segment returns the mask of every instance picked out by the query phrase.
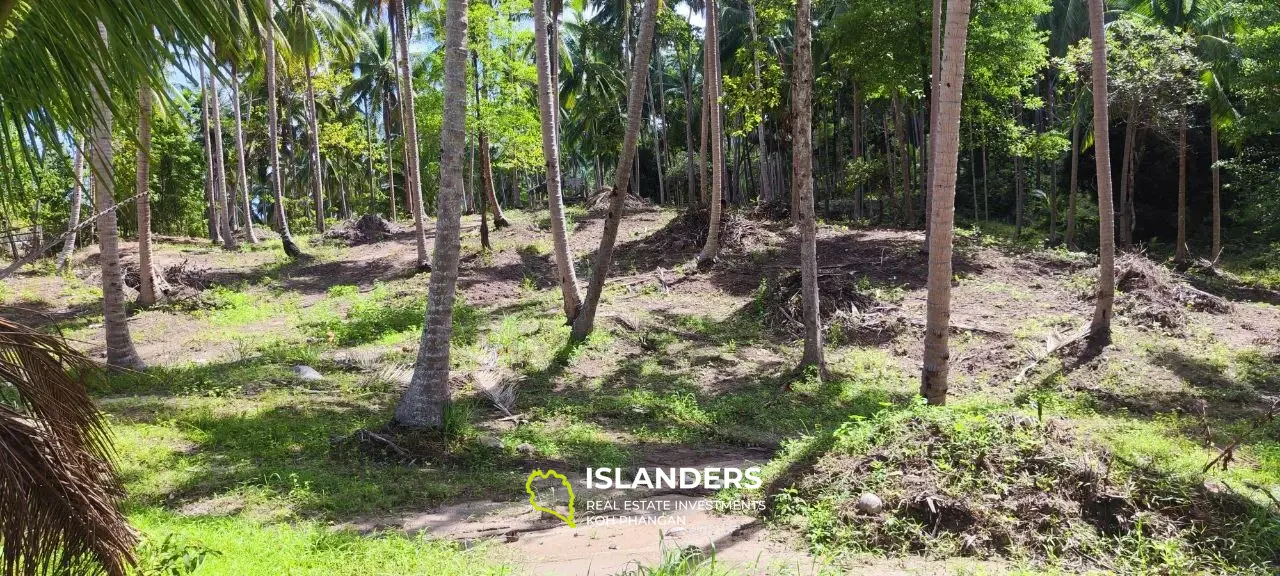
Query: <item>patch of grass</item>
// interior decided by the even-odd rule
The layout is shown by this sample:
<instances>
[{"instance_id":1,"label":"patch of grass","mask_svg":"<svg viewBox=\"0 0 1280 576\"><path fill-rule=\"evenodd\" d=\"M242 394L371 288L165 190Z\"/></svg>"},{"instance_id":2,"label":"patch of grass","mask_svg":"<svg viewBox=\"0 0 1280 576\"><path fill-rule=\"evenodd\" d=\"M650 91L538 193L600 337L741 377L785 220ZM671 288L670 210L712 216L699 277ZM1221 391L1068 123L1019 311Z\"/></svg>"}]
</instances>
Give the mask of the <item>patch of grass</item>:
<instances>
[{"instance_id":1,"label":"patch of grass","mask_svg":"<svg viewBox=\"0 0 1280 576\"><path fill-rule=\"evenodd\" d=\"M243 285L236 286L216 286L204 293L202 297L208 308L195 311L196 316L206 319L212 324L222 326L241 326L291 314L298 310L298 298L294 296L274 296L262 288Z\"/></svg>"},{"instance_id":2,"label":"patch of grass","mask_svg":"<svg viewBox=\"0 0 1280 576\"><path fill-rule=\"evenodd\" d=\"M340 314L331 310L314 312L313 318L302 321L302 330L310 336L333 345L346 346L395 340L403 333L420 331L424 323L426 305L424 292L416 291L392 293L387 286L378 283L370 293L359 295L354 294L346 287L341 287L336 294L331 290L331 297L348 300L352 303L345 313ZM475 342L482 313L459 298L454 306L452 342L464 345Z\"/></svg>"},{"instance_id":3,"label":"patch of grass","mask_svg":"<svg viewBox=\"0 0 1280 576\"><path fill-rule=\"evenodd\" d=\"M182 566L184 558L199 558L196 572L202 576L275 576L281 574L297 576L328 576L380 574L427 574L443 576L493 576L515 574L514 570L489 559L489 547L482 545L465 550L457 544L393 532L364 536L348 531L337 530L320 522L264 523L237 517L185 517L159 508L146 507L133 510L129 519L144 535L148 544L142 548L142 561L149 567ZM190 573L181 569L175 572L154 571L149 574L184 575ZM166 559L172 555L179 556L179 561Z\"/></svg>"},{"instance_id":4,"label":"patch of grass","mask_svg":"<svg viewBox=\"0 0 1280 576\"><path fill-rule=\"evenodd\" d=\"M599 426L582 422L548 421L550 422L536 422L524 425L503 436L503 446L513 449L526 443L534 447L539 455L564 460L572 464L597 467L616 467L625 465L630 461L631 455L611 439Z\"/></svg>"}]
</instances>

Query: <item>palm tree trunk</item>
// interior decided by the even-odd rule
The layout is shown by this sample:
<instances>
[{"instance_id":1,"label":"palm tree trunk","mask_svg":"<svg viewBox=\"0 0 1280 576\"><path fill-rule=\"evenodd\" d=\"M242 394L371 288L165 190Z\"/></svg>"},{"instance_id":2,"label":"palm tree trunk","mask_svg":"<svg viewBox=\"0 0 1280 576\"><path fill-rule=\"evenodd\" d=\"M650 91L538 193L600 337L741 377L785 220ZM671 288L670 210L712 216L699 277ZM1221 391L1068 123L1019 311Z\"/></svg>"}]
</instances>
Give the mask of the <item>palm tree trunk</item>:
<instances>
[{"instance_id":1,"label":"palm tree trunk","mask_svg":"<svg viewBox=\"0 0 1280 576\"><path fill-rule=\"evenodd\" d=\"M118 233L114 194L115 188L112 137L113 112L107 102L110 97L95 90L93 96L95 116L92 133L93 143L89 160L96 198L95 209L104 213L96 221L99 239L102 280L104 325L107 364L115 369L143 370L145 366L135 350L130 334L124 300L123 279L120 261ZM100 21L99 30L104 42L108 41L105 27ZM93 70L99 79L98 86L106 86L100 70Z\"/></svg>"},{"instance_id":2,"label":"palm tree trunk","mask_svg":"<svg viewBox=\"0 0 1280 576\"><path fill-rule=\"evenodd\" d=\"M1177 229L1176 251L1174 260L1178 263L1185 263L1189 257L1187 242L1187 117L1188 111L1184 108L1181 112L1179 119L1179 142L1178 146L1179 166L1179 182L1178 186Z\"/></svg>"},{"instance_id":3,"label":"palm tree trunk","mask_svg":"<svg viewBox=\"0 0 1280 576\"><path fill-rule=\"evenodd\" d=\"M861 89L855 82L852 86L852 101L853 107L851 119L852 145L851 155L854 160L860 159L863 155L862 110L863 106ZM865 217L864 207L865 199L865 187L863 183L859 183L855 190L854 218L859 220Z\"/></svg>"},{"instance_id":4,"label":"palm tree trunk","mask_svg":"<svg viewBox=\"0 0 1280 576\"><path fill-rule=\"evenodd\" d=\"M69 266L76 245L84 192L84 150L88 145L87 141L82 140L80 144L75 144L75 152L74 169L75 179L72 186L71 197L71 207L66 238L56 261L56 269L60 271Z\"/></svg>"},{"instance_id":5,"label":"palm tree trunk","mask_svg":"<svg viewBox=\"0 0 1280 576\"><path fill-rule=\"evenodd\" d=\"M138 304L142 306L154 305L157 300L156 276L152 260L151 220L149 188L151 136L152 94L150 86L145 86L139 89L138 97L139 111L138 140L136 155L136 203L138 238L138 251L140 284L138 299Z\"/></svg>"},{"instance_id":6,"label":"palm tree trunk","mask_svg":"<svg viewBox=\"0 0 1280 576\"><path fill-rule=\"evenodd\" d=\"M415 224L415 235L419 268L427 268L425 224L425 215L422 207L421 184L414 95L408 50L409 42L406 13L403 0L392 0L392 5L400 25L397 28L399 55L399 67L402 123L406 160L406 185L412 200L410 207L412 211ZM465 75L466 61L464 52L462 61L456 64L462 69L460 73ZM458 96L463 97L462 108L465 114L465 85ZM460 25L465 33L466 21L464 16ZM448 11L454 11L453 1L450 1ZM463 145L461 141L457 143L460 151ZM460 26L450 21L449 26ZM441 195L445 192L442 186ZM452 298L448 304L452 305Z\"/></svg>"},{"instance_id":7,"label":"palm tree trunk","mask_svg":"<svg viewBox=\"0 0 1280 576\"><path fill-rule=\"evenodd\" d=\"M202 108L202 135L204 139L205 165L206 176L204 189L208 230L211 242L216 245L220 242L220 232L218 222L218 214L215 204L215 177L211 113L207 76L206 71L202 66L201 70Z\"/></svg>"},{"instance_id":8,"label":"palm tree trunk","mask_svg":"<svg viewBox=\"0 0 1280 576\"><path fill-rule=\"evenodd\" d=\"M761 201L766 203L773 200L773 193L766 172L766 161L768 150L764 128L764 111L762 108L760 118L757 124L757 136L759 148L759 161L760 181L759 196ZM760 63L755 47L752 47L752 59L755 89L763 92L763 87ZM757 17L753 2L748 2L748 11L751 39L753 43L758 43Z\"/></svg>"},{"instance_id":9,"label":"palm tree trunk","mask_svg":"<svg viewBox=\"0 0 1280 576\"><path fill-rule=\"evenodd\" d=\"M1134 154L1137 126L1135 116L1131 113L1126 120L1125 141L1123 151L1119 215L1118 220L1120 247L1126 249L1131 247L1131 238L1129 233L1132 229L1128 212L1130 204L1129 197L1132 192L1129 186L1133 179L1129 176L1134 169ZM1095 133L1095 143L1098 137Z\"/></svg>"},{"instance_id":10,"label":"palm tree trunk","mask_svg":"<svg viewBox=\"0 0 1280 576\"><path fill-rule=\"evenodd\" d=\"M910 149L903 120L904 114L901 108L899 95L895 92L892 99L895 131L900 148L900 165L903 188L902 201L902 222L905 227L913 227L914 221L912 194L912 186L910 172Z\"/></svg>"},{"instance_id":11,"label":"palm tree trunk","mask_svg":"<svg viewBox=\"0 0 1280 576\"><path fill-rule=\"evenodd\" d=\"M704 46L704 72L702 98L702 112L700 122L700 143L699 154L700 184L699 201L702 206L709 208L710 200L709 184L707 158L709 151L708 145L710 130L710 86L707 73L710 69L708 62L710 56Z\"/></svg>"},{"instance_id":12,"label":"palm tree trunk","mask_svg":"<svg viewBox=\"0 0 1280 576\"><path fill-rule=\"evenodd\" d=\"M390 215L388 219L394 223L397 219L395 185L393 154L393 138L391 122L391 107L389 95L383 94L383 113L384 139L386 151L386 160Z\"/></svg>"},{"instance_id":13,"label":"palm tree trunk","mask_svg":"<svg viewBox=\"0 0 1280 576\"><path fill-rule=\"evenodd\" d=\"M812 97L813 73L811 18L811 0L799 0L797 4L792 86L793 126L793 155L792 160L793 192L799 212L797 220L800 236L800 266L802 281L802 312L805 329L805 342L801 367L816 366L820 378L825 370L821 320L819 314L819 294L813 183Z\"/></svg>"},{"instance_id":14,"label":"palm tree trunk","mask_svg":"<svg viewBox=\"0 0 1280 576\"><path fill-rule=\"evenodd\" d=\"M692 205L696 203L694 199L695 182L694 169L694 146L692 130L693 117L692 112L692 81L693 67L691 61L683 76L683 85L685 105L686 167L686 185L684 202L688 205Z\"/></svg>"},{"instance_id":15,"label":"palm tree trunk","mask_svg":"<svg viewBox=\"0 0 1280 576\"><path fill-rule=\"evenodd\" d=\"M486 131L482 127L481 104L481 78L477 54L472 51L472 64L474 72L475 84L476 117L478 129L479 151L481 167L481 182L487 202L492 208L495 229L500 229L509 225L503 214L502 208L497 199L493 175L491 153Z\"/></svg>"},{"instance_id":16,"label":"palm tree trunk","mask_svg":"<svg viewBox=\"0 0 1280 576\"><path fill-rule=\"evenodd\" d=\"M242 120L239 74L238 68L233 62L230 79L233 99L233 112L234 116L238 179L241 192L242 207L246 239L249 244L257 244L258 240L253 228L252 209L250 199L250 190L251 186L247 174L247 158L245 153L244 136Z\"/></svg>"},{"instance_id":17,"label":"palm tree trunk","mask_svg":"<svg viewBox=\"0 0 1280 576\"><path fill-rule=\"evenodd\" d=\"M725 168L724 163L723 135L720 99L721 91L718 15L718 6L715 0L707 0L706 7L707 30L706 34L707 70L704 81L709 88L707 100L710 113L708 125L710 146L710 167L709 229L705 244L697 258L699 264L713 262L718 256L720 249L720 232L722 213Z\"/></svg>"},{"instance_id":18,"label":"palm tree trunk","mask_svg":"<svg viewBox=\"0 0 1280 576\"><path fill-rule=\"evenodd\" d=\"M1212 194L1212 261L1216 264L1220 257L1222 249L1221 238L1221 213L1220 190L1219 154L1218 129L1217 124L1210 117L1211 139L1210 146L1211 150Z\"/></svg>"},{"instance_id":19,"label":"palm tree trunk","mask_svg":"<svg viewBox=\"0 0 1280 576\"><path fill-rule=\"evenodd\" d=\"M323 187L322 167L320 163L319 136L318 118L316 108L312 66L308 55L304 60L304 72L306 79L305 104L308 124L309 136L312 191L315 210L315 224L317 232L323 233L325 229L325 207Z\"/></svg>"},{"instance_id":20,"label":"palm tree trunk","mask_svg":"<svg viewBox=\"0 0 1280 576\"><path fill-rule=\"evenodd\" d=\"M886 107L885 115L883 116L882 127L884 138L885 157L887 162L886 167L886 174L888 198L888 202L881 200L881 207L878 219L883 221L885 214L885 206L891 207L895 206L897 193L896 186L896 175L894 157L894 153L891 146L890 115L893 113L891 107Z\"/></svg>"},{"instance_id":21,"label":"palm tree trunk","mask_svg":"<svg viewBox=\"0 0 1280 576\"><path fill-rule=\"evenodd\" d=\"M223 243L223 248L227 250L238 250L238 244L231 230L231 219L227 209L227 181L225 167L225 158L222 134L220 101L215 70L210 70L210 87L211 117L214 163L214 199L218 216L218 224Z\"/></svg>"},{"instance_id":22,"label":"palm tree trunk","mask_svg":"<svg viewBox=\"0 0 1280 576\"><path fill-rule=\"evenodd\" d=\"M1072 117L1071 156L1071 163L1068 202L1065 243L1069 249L1076 249L1076 202L1078 190L1079 144L1079 124L1073 111Z\"/></svg>"},{"instance_id":23,"label":"palm tree trunk","mask_svg":"<svg viewBox=\"0 0 1280 576\"><path fill-rule=\"evenodd\" d=\"M595 315L612 262L612 257L630 178L630 166L636 154L636 142L639 131L646 83L640 76L647 73L652 48L658 0L649 0L645 5L634 62L629 79L627 127L615 174L616 180L594 265L593 275L579 313L575 319L570 338L572 342L582 342L593 330Z\"/></svg>"},{"instance_id":24,"label":"palm tree trunk","mask_svg":"<svg viewBox=\"0 0 1280 576\"><path fill-rule=\"evenodd\" d=\"M552 232L553 247L558 279L562 294L563 306L567 321L573 322L581 306L581 297L573 259L568 243L562 193L562 179L558 136L559 110L556 84L552 80L552 56L558 53L558 47L549 46L549 40L548 27L557 25L547 18L545 0L534 0L534 17L535 51L538 79L538 101L541 124L542 145L546 168L548 199Z\"/></svg>"},{"instance_id":25,"label":"palm tree trunk","mask_svg":"<svg viewBox=\"0 0 1280 576\"><path fill-rule=\"evenodd\" d=\"M260 30L264 47L265 72L267 88L268 134L267 146L271 169L270 183L275 202L275 212L284 251L290 258L298 258L303 255L294 242L290 232L285 208L279 152L279 128L277 94L277 66L274 35L270 28L273 18L274 2L267 2L267 24Z\"/></svg>"},{"instance_id":26,"label":"palm tree trunk","mask_svg":"<svg viewBox=\"0 0 1280 576\"><path fill-rule=\"evenodd\" d=\"M467 4L466 0L446 0L446 23L443 120L441 139L440 183L436 229L425 322L413 375L395 411L395 420L399 425L415 428L440 428L444 425L446 407L449 402L450 341L460 254L460 226L463 189L463 160L466 122ZM405 86L410 86L407 76L407 35L404 35L402 79ZM406 126L406 140L413 142L413 127ZM404 15L402 0L393 0L396 9ZM416 219L421 220L421 210L417 210ZM410 172L416 173L416 166L410 166Z\"/></svg>"},{"instance_id":27,"label":"palm tree trunk","mask_svg":"<svg viewBox=\"0 0 1280 576\"><path fill-rule=\"evenodd\" d=\"M1099 215L1099 269L1098 290L1094 315L1089 329L1095 338L1106 342L1110 336L1110 322L1113 314L1114 296L1114 246L1111 178L1108 107L1107 52L1103 21L1103 0L1088 0L1090 26L1093 93L1095 153Z\"/></svg>"},{"instance_id":28,"label":"palm tree trunk","mask_svg":"<svg viewBox=\"0 0 1280 576\"><path fill-rule=\"evenodd\" d=\"M949 0L947 10L945 43L942 67L941 90L932 95L937 104L936 123L931 132L933 188L932 192L928 279L927 312L920 394L932 405L945 404L948 387L949 365L949 327L951 294L955 191L957 172L960 120L970 6L970 0Z\"/></svg>"}]
</instances>

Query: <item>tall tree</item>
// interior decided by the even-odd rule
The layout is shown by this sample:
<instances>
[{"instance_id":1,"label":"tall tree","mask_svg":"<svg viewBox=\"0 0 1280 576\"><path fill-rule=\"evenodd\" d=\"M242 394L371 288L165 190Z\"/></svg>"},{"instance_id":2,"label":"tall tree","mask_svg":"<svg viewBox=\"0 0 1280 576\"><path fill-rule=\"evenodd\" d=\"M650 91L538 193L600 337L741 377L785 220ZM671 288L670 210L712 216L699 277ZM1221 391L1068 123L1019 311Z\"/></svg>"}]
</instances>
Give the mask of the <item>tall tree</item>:
<instances>
[{"instance_id":1,"label":"tall tree","mask_svg":"<svg viewBox=\"0 0 1280 576\"><path fill-rule=\"evenodd\" d=\"M87 140L82 140L73 143L74 151L74 180L72 184L70 215L64 243L56 259L56 269L63 270L68 267L75 249L80 221L80 215L83 201L84 185L84 151L88 144Z\"/></svg>"},{"instance_id":2,"label":"tall tree","mask_svg":"<svg viewBox=\"0 0 1280 576\"><path fill-rule=\"evenodd\" d=\"M157 279L152 259L150 187L151 120L153 105L153 95L150 87L143 87L138 92L139 122L137 136L138 140L136 152L136 201L138 240L139 275L140 281L138 303L143 306L153 305L157 300Z\"/></svg>"},{"instance_id":3,"label":"tall tree","mask_svg":"<svg viewBox=\"0 0 1280 576\"><path fill-rule=\"evenodd\" d=\"M1099 275L1097 285L1097 296L1094 314L1090 327L1090 332L1096 340L1107 341L1110 337L1110 323L1113 315L1115 283L1114 278L1114 228L1110 223L1114 221L1113 209L1109 133L1107 47L1103 18L1104 10L1103 0L1087 0L1089 5L1089 19L1090 23L1095 156L1099 218Z\"/></svg>"},{"instance_id":4,"label":"tall tree","mask_svg":"<svg viewBox=\"0 0 1280 576\"><path fill-rule=\"evenodd\" d=\"M419 156L413 84L408 48L409 42L405 4L403 0L392 0L390 6L399 25L395 26L398 42L401 115L405 154L405 169L406 189L410 199L410 207L415 225L415 236L419 269L434 269L433 265L429 266L427 260L424 210L422 204L420 163ZM464 51L463 60L458 64L462 69L461 73L465 76L466 60ZM460 95L464 100L462 106L465 114L465 99L466 95L465 90ZM449 1L446 12L453 11L453 2ZM465 33L466 22L464 17L461 25ZM455 22L449 21L448 26L457 26ZM437 245L441 239L437 234ZM443 184L440 195L444 194ZM459 142L458 146L462 146L464 142ZM437 229L441 225L437 221Z\"/></svg>"},{"instance_id":5,"label":"tall tree","mask_svg":"<svg viewBox=\"0 0 1280 576\"><path fill-rule=\"evenodd\" d=\"M717 258L721 248L720 233L723 207L724 167L723 137L720 96L722 92L720 67L718 6L715 0L706 0L705 7L707 27L705 32L704 45L705 58L704 81L706 92L704 109L708 114L708 135L702 146L708 149L710 158L709 197L709 227L706 241L697 259L700 264L712 262Z\"/></svg>"},{"instance_id":6,"label":"tall tree","mask_svg":"<svg viewBox=\"0 0 1280 576\"><path fill-rule=\"evenodd\" d=\"M546 0L533 0L534 18L535 51L538 79L538 103L541 122L542 150L545 161L548 199L553 247L558 279L562 294L563 308L568 322L572 322L581 307L581 296L573 260L568 243L562 193L562 180L558 134L559 108L555 84L552 80L551 54L558 53L558 47L550 47L548 28L557 24L547 16Z\"/></svg>"},{"instance_id":7,"label":"tall tree","mask_svg":"<svg viewBox=\"0 0 1280 576\"><path fill-rule=\"evenodd\" d=\"M252 206L250 198L251 185L247 175L247 163L242 116L239 70L237 63L234 59L231 64L230 80L232 92L237 168L238 172L237 177L240 190L246 239L249 244L257 244L258 240L253 227Z\"/></svg>"},{"instance_id":8,"label":"tall tree","mask_svg":"<svg viewBox=\"0 0 1280 576\"><path fill-rule=\"evenodd\" d=\"M95 208L101 212L96 221L99 239L102 280L104 325L107 362L113 368L140 370L146 368L135 349L130 333L124 299L122 270L120 262L118 228L115 210L115 185L112 140L113 113L109 103L110 95L102 92L102 87L107 85L100 69L93 72L101 78L92 98L97 118L92 133L92 146L89 160L95 194ZM107 28L99 22L99 30L104 44L108 40Z\"/></svg>"},{"instance_id":9,"label":"tall tree","mask_svg":"<svg viewBox=\"0 0 1280 576\"><path fill-rule=\"evenodd\" d=\"M268 126L267 148L271 169L270 183L275 203L275 212L284 251L290 258L298 258L304 256L293 240L289 228L283 195L283 188L279 148L280 143L279 136L278 92L277 87L278 65L275 47L275 34L273 13L275 1L266 1L267 12L265 22L261 23L260 33L262 37L267 96Z\"/></svg>"},{"instance_id":10,"label":"tall tree","mask_svg":"<svg viewBox=\"0 0 1280 576\"><path fill-rule=\"evenodd\" d=\"M1179 115L1179 137L1177 146L1178 160L1178 193L1176 247L1174 261L1178 263L1185 263L1189 257L1189 253L1187 245L1187 118L1189 111L1183 108Z\"/></svg>"},{"instance_id":11,"label":"tall tree","mask_svg":"<svg viewBox=\"0 0 1280 576\"><path fill-rule=\"evenodd\" d=\"M570 339L575 342L584 340L593 330L596 311L612 264L612 256L628 190L631 174L630 168L634 159L647 83L644 79L647 75L652 47L658 0L650 0L645 4L635 56L629 76L629 88L626 129L615 173L615 186L612 190L599 248L596 254L592 278L580 310L574 321Z\"/></svg>"},{"instance_id":12,"label":"tall tree","mask_svg":"<svg viewBox=\"0 0 1280 576\"><path fill-rule=\"evenodd\" d=\"M937 104L936 118L938 122L932 131L933 160L931 201L927 309L921 388L921 393L932 406L945 404L948 387L950 311L955 200L961 110L965 71L965 60L970 12L970 0L948 0L939 92L932 95Z\"/></svg>"},{"instance_id":13,"label":"tall tree","mask_svg":"<svg viewBox=\"0 0 1280 576\"><path fill-rule=\"evenodd\" d=\"M222 130L220 97L218 91L217 76L220 72L216 69L211 69L209 76L209 99L210 97L213 165L214 199L218 222L219 232L222 239L224 250L238 250L238 243L231 229L231 215L228 209L228 198L225 156Z\"/></svg>"},{"instance_id":14,"label":"tall tree","mask_svg":"<svg viewBox=\"0 0 1280 576\"><path fill-rule=\"evenodd\" d=\"M444 413L449 400L450 340L460 252L460 226L463 189L463 159L465 136L467 88L466 83L467 47L467 0L446 0L444 59L444 97L441 142L440 193L426 315L413 375L395 411L395 420L400 425L413 428L440 428L444 423Z\"/></svg>"},{"instance_id":15,"label":"tall tree","mask_svg":"<svg viewBox=\"0 0 1280 576\"><path fill-rule=\"evenodd\" d=\"M814 82L810 0L797 0L796 23L794 39L792 92L793 122L792 188L799 214L797 220L800 236L800 267L802 279L802 311L805 328L805 343L801 366L816 366L820 375L825 369L822 330L819 312L819 294L813 185L812 91Z\"/></svg>"}]
</instances>

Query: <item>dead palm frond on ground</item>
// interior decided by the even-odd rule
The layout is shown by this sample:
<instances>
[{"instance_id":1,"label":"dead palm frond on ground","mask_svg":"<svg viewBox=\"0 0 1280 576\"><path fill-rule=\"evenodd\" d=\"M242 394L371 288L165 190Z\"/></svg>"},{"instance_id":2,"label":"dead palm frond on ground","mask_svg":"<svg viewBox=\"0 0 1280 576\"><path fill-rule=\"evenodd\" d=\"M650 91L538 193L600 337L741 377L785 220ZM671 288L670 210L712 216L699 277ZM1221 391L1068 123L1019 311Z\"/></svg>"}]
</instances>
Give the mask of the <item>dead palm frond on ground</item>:
<instances>
[{"instance_id":1,"label":"dead palm frond on ground","mask_svg":"<svg viewBox=\"0 0 1280 576\"><path fill-rule=\"evenodd\" d=\"M84 574L103 573L122 576L132 562L136 536L117 507L123 493L108 459L111 447L103 418L87 392L85 380L101 373L95 364L60 338L0 318L0 575Z\"/></svg>"}]
</instances>

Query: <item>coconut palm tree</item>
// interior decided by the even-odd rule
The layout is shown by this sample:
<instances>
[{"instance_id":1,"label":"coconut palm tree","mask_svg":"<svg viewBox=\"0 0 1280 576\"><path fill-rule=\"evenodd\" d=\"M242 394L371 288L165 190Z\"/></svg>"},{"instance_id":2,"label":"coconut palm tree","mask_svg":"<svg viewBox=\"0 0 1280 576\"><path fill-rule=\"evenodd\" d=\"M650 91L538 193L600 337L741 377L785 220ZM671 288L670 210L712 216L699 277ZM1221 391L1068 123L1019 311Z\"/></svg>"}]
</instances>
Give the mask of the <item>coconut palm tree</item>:
<instances>
[{"instance_id":1,"label":"coconut palm tree","mask_svg":"<svg viewBox=\"0 0 1280 576\"><path fill-rule=\"evenodd\" d=\"M238 250L238 244L232 231L231 224L231 215L228 210L228 198L225 156L222 129L220 97L218 91L217 77L221 72L216 69L211 69L209 76L209 90L212 138L213 178L215 211L217 215L218 226L224 249L229 250Z\"/></svg>"},{"instance_id":2,"label":"coconut palm tree","mask_svg":"<svg viewBox=\"0 0 1280 576\"><path fill-rule=\"evenodd\" d=\"M107 90L105 81L100 81L95 89L94 98L97 117L91 136L90 164L97 209L104 212L96 221L99 239L102 280L104 324L107 362L112 368L139 369L145 368L134 347L129 330L123 291L123 277L120 262L118 229L115 211L110 209L115 206L115 184L112 142L112 130L114 115L109 105L110 96L101 90ZM107 42L108 34L106 27L99 22L99 29L103 42ZM94 68L94 74L101 75L101 70Z\"/></svg>"},{"instance_id":3,"label":"coconut palm tree","mask_svg":"<svg viewBox=\"0 0 1280 576\"><path fill-rule=\"evenodd\" d=\"M56 259L56 269L62 271L69 265L76 245L78 231L80 223L80 215L83 202L84 184L84 150L87 145L87 141L81 140L73 143L74 151L74 180L72 184L70 215L63 245Z\"/></svg>"},{"instance_id":4,"label":"coconut palm tree","mask_svg":"<svg viewBox=\"0 0 1280 576\"><path fill-rule=\"evenodd\" d=\"M149 186L152 106L153 95L150 87L143 87L138 92L139 111L138 141L136 153L136 202L138 235L139 287L138 303L143 306L153 305L157 300L157 281L152 258L151 223Z\"/></svg>"},{"instance_id":5,"label":"coconut palm tree","mask_svg":"<svg viewBox=\"0 0 1280 576\"><path fill-rule=\"evenodd\" d=\"M1088 0L1091 43L1091 57L1094 124L1094 138L1099 218L1099 273L1096 304L1093 318L1089 330L1095 339L1106 342L1110 336L1110 326L1114 305L1114 228L1109 223L1114 222L1112 191L1109 134L1107 55L1106 41L1103 17L1104 11L1103 0Z\"/></svg>"},{"instance_id":6,"label":"coconut palm tree","mask_svg":"<svg viewBox=\"0 0 1280 576\"><path fill-rule=\"evenodd\" d=\"M274 1L268 0L266 4L266 17L260 25L259 33L262 37L267 97L267 123L268 127L267 148L271 170L270 183L274 197L276 217L284 251L290 258L301 258L303 254L296 245L290 233L284 201L281 175L278 102L277 79L278 75L274 23Z\"/></svg>"},{"instance_id":7,"label":"coconut palm tree","mask_svg":"<svg viewBox=\"0 0 1280 576\"><path fill-rule=\"evenodd\" d=\"M720 250L720 232L722 213L722 201L724 181L723 138L720 98L722 91L720 65L718 11L716 0L707 0L705 4L707 27L704 40L704 85L706 90L704 109L707 113L708 138L703 144L710 152L709 228L706 241L697 259L700 264L712 262L717 258Z\"/></svg>"},{"instance_id":8,"label":"coconut palm tree","mask_svg":"<svg viewBox=\"0 0 1280 576\"><path fill-rule=\"evenodd\" d=\"M354 34L350 24L353 20L346 3L335 0L284 0L285 8L281 15L280 25L292 55L301 62L306 83L305 94L306 121L308 126L310 178L316 216L316 232L325 232L325 214L322 165L319 141L319 126L313 81L316 63L323 61L322 49L327 46L347 51Z\"/></svg>"},{"instance_id":9,"label":"coconut palm tree","mask_svg":"<svg viewBox=\"0 0 1280 576\"><path fill-rule=\"evenodd\" d=\"M549 26L556 25L547 17L546 0L533 0L534 18L535 51L538 79L538 101L541 124L542 145L546 168L547 191L551 223L554 255L565 314L568 322L573 321L581 305L581 297L572 255L568 244L563 202L559 144L558 139L559 103L552 77L551 54L558 53L558 46L553 53L550 41Z\"/></svg>"},{"instance_id":10,"label":"coconut palm tree","mask_svg":"<svg viewBox=\"0 0 1280 576\"><path fill-rule=\"evenodd\" d=\"M805 343L801 366L817 366L820 376L825 369L822 334L819 313L819 295L813 187L812 94L813 87L812 22L810 0L797 0L793 57L792 100L793 114L793 129L792 188L798 209L797 222L800 234L800 267L802 279L802 314L805 327ZM713 192L713 213L718 211L718 193ZM713 223L712 234L718 233ZM713 118L717 115L713 107Z\"/></svg>"},{"instance_id":11,"label":"coconut palm tree","mask_svg":"<svg viewBox=\"0 0 1280 576\"><path fill-rule=\"evenodd\" d=\"M615 173L615 186L612 190L599 248L596 255L592 278L580 310L574 321L570 339L578 343L585 339L593 330L595 315L612 262L612 258L631 174L630 168L634 159L647 83L644 79L649 71L658 0L650 0L645 4L635 56L629 77L629 88L626 129Z\"/></svg>"},{"instance_id":12,"label":"coconut palm tree","mask_svg":"<svg viewBox=\"0 0 1280 576\"><path fill-rule=\"evenodd\" d=\"M132 550L138 538L118 508L123 492L107 457L111 449L105 421L86 390L85 379L100 375L95 364L60 338L0 318L0 385L13 393L0 394L0 533L6 536L1 544L0 574L86 574L104 572L112 576L123 576L134 562Z\"/></svg>"},{"instance_id":13,"label":"coconut palm tree","mask_svg":"<svg viewBox=\"0 0 1280 576\"><path fill-rule=\"evenodd\" d=\"M380 24L361 38L355 61L353 82L346 88L345 97L363 99L370 104L370 112L381 111L384 135L387 186L389 206L389 220L396 221L395 174L393 156L392 111L395 107L398 73L394 55L396 46L389 28Z\"/></svg>"},{"instance_id":14,"label":"coconut palm tree","mask_svg":"<svg viewBox=\"0 0 1280 576\"><path fill-rule=\"evenodd\" d=\"M410 205L415 225L415 236L419 269L434 269L434 265L428 266L426 253L425 216L422 204L420 167L412 73L409 55L409 36L407 26L408 17L403 0L392 0L390 5L397 23L393 22L398 40L401 105L401 115L404 138L406 165L405 169L406 185L410 198ZM450 1L445 13L455 9ZM465 117L465 92L463 92L463 113ZM464 17L461 25L465 34L466 21ZM465 57L459 66L466 67ZM448 26L457 26L455 22L449 21Z\"/></svg>"},{"instance_id":15,"label":"coconut palm tree","mask_svg":"<svg viewBox=\"0 0 1280 576\"><path fill-rule=\"evenodd\" d=\"M440 428L444 423L444 411L449 401L450 341L460 253L460 226L463 191L463 159L466 120L467 0L446 0L445 70L443 116L441 147L440 188L433 257L425 322L412 378L395 411L395 421L400 425L413 428ZM407 57L407 49L401 55Z\"/></svg>"},{"instance_id":16,"label":"coconut palm tree","mask_svg":"<svg viewBox=\"0 0 1280 576\"><path fill-rule=\"evenodd\" d=\"M958 157L960 119L965 71L965 59L970 11L970 0L949 0L947 4L946 26L941 64L940 90L932 96L937 104L937 125L931 130L932 166L930 170L933 188L930 193L929 254L927 311L921 393L931 405L945 404L948 385L949 329L956 176Z\"/></svg>"}]
</instances>

